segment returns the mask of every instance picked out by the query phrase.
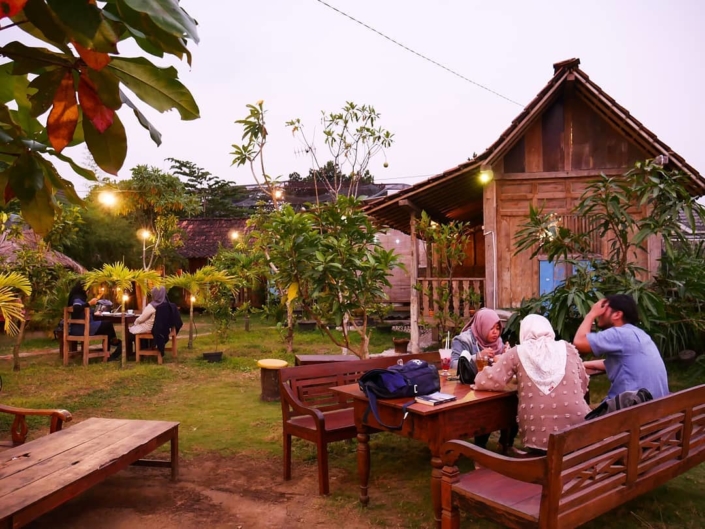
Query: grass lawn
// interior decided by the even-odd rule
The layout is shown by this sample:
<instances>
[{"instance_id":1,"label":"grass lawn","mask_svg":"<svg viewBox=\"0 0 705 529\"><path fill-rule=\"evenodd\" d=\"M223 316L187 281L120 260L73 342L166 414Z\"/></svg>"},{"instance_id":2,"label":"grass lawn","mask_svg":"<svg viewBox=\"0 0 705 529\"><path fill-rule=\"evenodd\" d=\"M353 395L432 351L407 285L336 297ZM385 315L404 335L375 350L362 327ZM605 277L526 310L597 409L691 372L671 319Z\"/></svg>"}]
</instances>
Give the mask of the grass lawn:
<instances>
[{"instance_id":1,"label":"grass lawn","mask_svg":"<svg viewBox=\"0 0 705 529\"><path fill-rule=\"evenodd\" d=\"M224 346L225 356L223 363L208 364L201 359L201 353L214 350L214 341L207 319L198 318L194 349L187 349L187 325L180 333L178 363L167 354L164 365L158 366L152 358L137 366L132 361L124 371L118 363L92 363L85 369L76 357L68 367L62 367L58 353L23 357L21 371L13 373L11 360L0 360L0 374L3 384L0 400L3 404L35 408L63 408L71 411L76 422L95 416L180 421L180 445L182 457L192 460L209 453L281 460L281 411L279 402L267 403L259 401L260 379L256 361L263 358L280 358L293 365L293 355L287 353L276 329L271 322L252 319L250 332L245 332L241 321L237 322ZM372 527L387 527L390 514L409 528L432 527L431 503L429 495L430 454L425 445L390 434L373 435L371 443L372 470L370 494L385 501L373 501L367 509L361 509ZM657 489L585 526L591 528L701 528L705 512L705 467L701 466ZM331 467L344 471L345 479L331 483L332 495L325 500L332 512L340 505L354 505L357 501L356 445L353 441L330 445ZM340 350L318 331L296 334L295 354L339 354ZM674 364L668 366L672 391L705 382L704 369L689 370ZM294 474L304 465L317 465L313 444L294 440ZM392 347L391 337L403 334L372 333L371 352L375 353ZM30 338L23 346L22 353L59 347L57 343L45 338ZM590 384L593 403L599 402L607 392L607 377L598 377ZM46 433L46 420L31 418L32 435ZM3 335L0 339L0 355L11 354L11 339ZM6 437L9 427L8 417L0 417L0 437ZM464 523L470 527L488 528L497 526L483 520ZM281 481L281 473L270 477L275 481Z\"/></svg>"}]
</instances>

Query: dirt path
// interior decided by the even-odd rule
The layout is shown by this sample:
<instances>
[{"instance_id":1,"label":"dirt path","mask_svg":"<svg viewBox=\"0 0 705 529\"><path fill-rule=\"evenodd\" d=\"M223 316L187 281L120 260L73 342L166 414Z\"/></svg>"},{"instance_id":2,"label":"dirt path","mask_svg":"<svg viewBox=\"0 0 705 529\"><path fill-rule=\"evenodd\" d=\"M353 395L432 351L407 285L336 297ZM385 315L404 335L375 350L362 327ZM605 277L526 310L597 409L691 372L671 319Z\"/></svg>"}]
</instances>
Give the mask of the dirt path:
<instances>
[{"instance_id":1,"label":"dirt path","mask_svg":"<svg viewBox=\"0 0 705 529\"><path fill-rule=\"evenodd\" d=\"M33 529L143 529L212 529L329 528L362 529L372 527L360 512L356 501L350 501L347 506L337 502L333 508L330 499L317 496L316 467L298 467L294 479L288 482L281 480L281 459L251 461L243 457L202 456L181 464L179 482L169 482L167 470L138 467L132 467L112 477L78 497L38 519L27 527ZM393 520L386 527L400 527Z\"/></svg>"}]
</instances>

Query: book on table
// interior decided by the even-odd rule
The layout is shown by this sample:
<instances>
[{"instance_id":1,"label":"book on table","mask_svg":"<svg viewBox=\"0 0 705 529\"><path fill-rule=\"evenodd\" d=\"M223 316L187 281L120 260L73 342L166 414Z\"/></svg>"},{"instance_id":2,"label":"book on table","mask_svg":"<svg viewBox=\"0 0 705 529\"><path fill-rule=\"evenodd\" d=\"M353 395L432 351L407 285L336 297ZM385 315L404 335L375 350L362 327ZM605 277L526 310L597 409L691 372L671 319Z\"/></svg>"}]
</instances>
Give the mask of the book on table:
<instances>
[{"instance_id":1,"label":"book on table","mask_svg":"<svg viewBox=\"0 0 705 529\"><path fill-rule=\"evenodd\" d=\"M451 394L439 392L435 392L428 395L424 395L415 397L416 402L426 405L433 406L449 402L456 400L456 396Z\"/></svg>"}]
</instances>

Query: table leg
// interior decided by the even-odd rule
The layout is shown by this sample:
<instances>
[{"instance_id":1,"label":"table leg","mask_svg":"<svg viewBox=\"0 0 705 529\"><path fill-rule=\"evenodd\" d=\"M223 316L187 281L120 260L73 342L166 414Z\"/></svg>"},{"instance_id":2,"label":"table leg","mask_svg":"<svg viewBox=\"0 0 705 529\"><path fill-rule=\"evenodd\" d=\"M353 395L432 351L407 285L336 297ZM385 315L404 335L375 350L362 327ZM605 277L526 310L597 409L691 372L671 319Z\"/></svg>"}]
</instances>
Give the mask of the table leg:
<instances>
[{"instance_id":1,"label":"table leg","mask_svg":"<svg viewBox=\"0 0 705 529\"><path fill-rule=\"evenodd\" d=\"M357 447L357 453L358 473L360 484L360 503L366 506L369 502L368 489L370 470L370 463L369 434L364 431L359 431L357 437L358 444Z\"/></svg>"},{"instance_id":2,"label":"table leg","mask_svg":"<svg viewBox=\"0 0 705 529\"><path fill-rule=\"evenodd\" d=\"M439 455L433 454L431 460L432 469L431 476L431 487L432 501L435 523L437 529L441 529L441 517L442 513L441 496L441 487L443 463Z\"/></svg>"},{"instance_id":3,"label":"table leg","mask_svg":"<svg viewBox=\"0 0 705 529\"><path fill-rule=\"evenodd\" d=\"M129 328L130 324L126 321L125 321L123 329L123 341L125 348L127 356L130 357L133 355L133 349L132 340L130 339Z\"/></svg>"},{"instance_id":4,"label":"table leg","mask_svg":"<svg viewBox=\"0 0 705 529\"><path fill-rule=\"evenodd\" d=\"M171 454L171 480L174 481L178 480L179 468L179 461L178 438L178 426L173 429L172 437L170 442Z\"/></svg>"}]
</instances>

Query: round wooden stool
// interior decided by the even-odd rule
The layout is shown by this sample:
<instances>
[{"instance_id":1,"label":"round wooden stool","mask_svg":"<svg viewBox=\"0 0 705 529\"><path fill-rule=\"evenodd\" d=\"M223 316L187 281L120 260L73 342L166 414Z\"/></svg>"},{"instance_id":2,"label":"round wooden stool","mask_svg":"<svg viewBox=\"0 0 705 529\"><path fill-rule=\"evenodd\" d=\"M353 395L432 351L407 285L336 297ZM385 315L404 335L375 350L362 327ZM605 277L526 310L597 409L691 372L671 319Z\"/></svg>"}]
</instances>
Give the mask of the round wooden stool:
<instances>
[{"instance_id":1,"label":"round wooden stool","mask_svg":"<svg viewBox=\"0 0 705 529\"><path fill-rule=\"evenodd\" d=\"M261 371L261 401L276 401L280 400L279 383L279 374L278 370L288 366L288 362L277 359L263 359L256 362Z\"/></svg>"}]
</instances>

